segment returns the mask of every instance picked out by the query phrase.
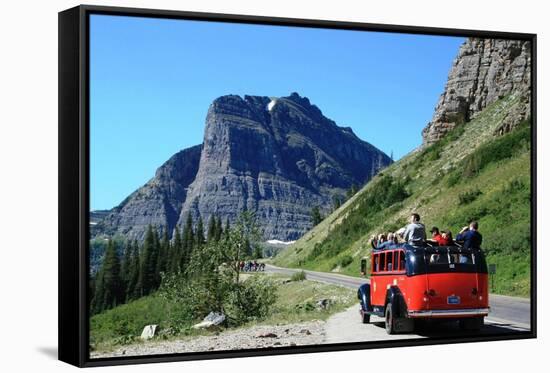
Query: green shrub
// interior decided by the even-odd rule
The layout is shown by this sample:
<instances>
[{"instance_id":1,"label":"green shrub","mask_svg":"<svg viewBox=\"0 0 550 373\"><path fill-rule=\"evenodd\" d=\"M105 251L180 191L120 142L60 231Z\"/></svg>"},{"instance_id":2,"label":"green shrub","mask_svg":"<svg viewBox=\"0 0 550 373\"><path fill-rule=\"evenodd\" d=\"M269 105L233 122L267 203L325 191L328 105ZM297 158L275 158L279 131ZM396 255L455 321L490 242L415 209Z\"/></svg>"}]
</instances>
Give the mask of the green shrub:
<instances>
[{"instance_id":1,"label":"green shrub","mask_svg":"<svg viewBox=\"0 0 550 373\"><path fill-rule=\"evenodd\" d=\"M302 281L306 280L307 277L305 271L301 270L303 271L296 272L292 275L290 280L294 282L298 281Z\"/></svg>"},{"instance_id":2,"label":"green shrub","mask_svg":"<svg viewBox=\"0 0 550 373\"><path fill-rule=\"evenodd\" d=\"M459 204L463 205L464 204L468 204L472 202L478 198L482 193L478 188L458 194Z\"/></svg>"},{"instance_id":3,"label":"green shrub","mask_svg":"<svg viewBox=\"0 0 550 373\"><path fill-rule=\"evenodd\" d=\"M447 185L448 187L452 187L459 183L461 181L462 177L462 176L461 172L457 172L456 170L449 174L447 181Z\"/></svg>"},{"instance_id":4,"label":"green shrub","mask_svg":"<svg viewBox=\"0 0 550 373\"><path fill-rule=\"evenodd\" d=\"M339 259L338 264L342 267L346 267L352 263L353 262L353 258L349 255L345 255Z\"/></svg>"},{"instance_id":5,"label":"green shrub","mask_svg":"<svg viewBox=\"0 0 550 373\"><path fill-rule=\"evenodd\" d=\"M274 282L266 276L255 275L245 281L235 284L229 296L228 303L226 307L226 311L230 317L231 322L237 325L241 325L249 321L258 319L262 319L268 316L277 298L277 288Z\"/></svg>"}]
</instances>

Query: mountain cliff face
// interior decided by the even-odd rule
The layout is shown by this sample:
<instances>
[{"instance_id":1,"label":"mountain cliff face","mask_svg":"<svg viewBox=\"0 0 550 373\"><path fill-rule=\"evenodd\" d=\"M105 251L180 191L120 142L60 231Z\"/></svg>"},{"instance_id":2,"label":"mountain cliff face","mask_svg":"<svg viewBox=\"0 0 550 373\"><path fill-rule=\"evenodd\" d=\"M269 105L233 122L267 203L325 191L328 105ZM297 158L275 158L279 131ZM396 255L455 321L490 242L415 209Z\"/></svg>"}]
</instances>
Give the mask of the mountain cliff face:
<instances>
[{"instance_id":1,"label":"mountain cliff face","mask_svg":"<svg viewBox=\"0 0 550 373\"><path fill-rule=\"evenodd\" d=\"M92 236L103 234L111 235L120 234L128 238L142 240L148 225L167 227L169 232L173 231L187 193L187 188L194 179L198 169L202 145L197 145L177 153L157 169L155 176L146 184L127 197L121 204L114 208L101 220L91 227Z\"/></svg>"},{"instance_id":2,"label":"mountain cliff face","mask_svg":"<svg viewBox=\"0 0 550 373\"><path fill-rule=\"evenodd\" d=\"M195 181L190 185L187 197L182 209L179 224L183 224L189 212L196 221L199 215L206 219L213 213L233 221L242 210L254 211L267 239L294 240L311 228L310 212L313 206L329 207L334 195L343 195L352 184L361 185L367 181L380 169L391 163L390 158L374 147L356 137L350 129L342 128L322 115L321 111L306 99L293 92L292 96L273 99L267 97L247 96L243 98L233 95L221 97L214 101L207 115L203 149L199 168Z\"/></svg>"},{"instance_id":3,"label":"mountain cliff face","mask_svg":"<svg viewBox=\"0 0 550 373\"><path fill-rule=\"evenodd\" d=\"M362 185L381 169L391 163L391 159L375 147L361 140L348 128L339 127L306 98L294 93L288 97L274 98L254 96L239 97L234 95L222 96L212 103L207 114L203 145L181 151L159 168L154 178L127 198L123 203L111 211L104 220L93 227L93 232L110 234L119 233L129 238L142 239L148 224L167 227L170 234L177 225L182 226L189 213L195 222L200 216L205 222L214 214L232 223L243 210L254 211L266 239L288 241L297 239L311 227L311 210L314 205L328 211L334 195L344 195L351 185Z\"/></svg>"},{"instance_id":4,"label":"mountain cliff face","mask_svg":"<svg viewBox=\"0 0 550 373\"><path fill-rule=\"evenodd\" d=\"M530 115L531 47L530 42L515 40L487 39L469 38L461 47L457 56L453 63L445 89L438 102L432 120L422 132L424 145L428 145L442 138L448 132L457 126L473 119L479 113L488 106L499 99L511 94L520 96L520 102L514 109L509 112L495 132L501 134L509 131Z\"/></svg>"}]
</instances>

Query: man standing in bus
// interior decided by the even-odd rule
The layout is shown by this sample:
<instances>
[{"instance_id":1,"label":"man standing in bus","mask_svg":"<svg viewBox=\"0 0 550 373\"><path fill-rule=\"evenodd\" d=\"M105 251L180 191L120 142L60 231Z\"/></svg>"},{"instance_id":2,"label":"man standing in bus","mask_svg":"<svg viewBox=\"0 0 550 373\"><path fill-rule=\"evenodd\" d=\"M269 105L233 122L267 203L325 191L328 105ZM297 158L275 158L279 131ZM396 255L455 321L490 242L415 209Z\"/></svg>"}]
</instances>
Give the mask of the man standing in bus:
<instances>
[{"instance_id":1,"label":"man standing in bus","mask_svg":"<svg viewBox=\"0 0 550 373\"><path fill-rule=\"evenodd\" d=\"M412 213L410 219L410 223L405 228L403 236L405 241L411 245L416 246L424 244L426 239L426 233L425 229L424 224L420 223L420 216L416 213Z\"/></svg>"},{"instance_id":2,"label":"man standing in bus","mask_svg":"<svg viewBox=\"0 0 550 373\"><path fill-rule=\"evenodd\" d=\"M482 235L478 231L478 221L472 221L469 226L464 227L456 237L456 241L464 241L463 246L465 248L474 248L478 249L481 247L482 239Z\"/></svg>"}]
</instances>

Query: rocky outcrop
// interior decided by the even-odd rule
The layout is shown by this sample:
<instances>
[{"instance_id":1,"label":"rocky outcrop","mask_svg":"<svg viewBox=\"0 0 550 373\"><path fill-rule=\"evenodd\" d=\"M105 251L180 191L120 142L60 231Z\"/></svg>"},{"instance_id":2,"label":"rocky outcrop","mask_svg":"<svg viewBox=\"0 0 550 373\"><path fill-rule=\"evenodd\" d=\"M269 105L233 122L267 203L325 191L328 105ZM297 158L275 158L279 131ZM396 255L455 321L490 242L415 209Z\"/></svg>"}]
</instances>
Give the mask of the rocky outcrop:
<instances>
[{"instance_id":1,"label":"rocky outcrop","mask_svg":"<svg viewBox=\"0 0 550 373\"><path fill-rule=\"evenodd\" d=\"M206 221L213 214L233 222L240 212L247 210L254 212L266 239L295 240L311 228L311 210L314 205L326 209L330 207L334 195L343 195L352 184L363 185L380 169L392 163L388 156L373 146L359 139L350 128L340 128L331 120L323 116L322 112L306 98L294 93L287 97L275 98L252 96L241 97L233 95L220 97L213 102L208 111L201 159L196 178L190 186L180 216L179 225L183 224L189 213L195 221L200 216Z\"/></svg>"},{"instance_id":2,"label":"rocky outcrop","mask_svg":"<svg viewBox=\"0 0 550 373\"><path fill-rule=\"evenodd\" d=\"M453 63L445 89L438 102L432 120L422 132L424 145L428 145L437 141L455 127L474 118L481 111L489 105L499 99L511 94L520 95L520 103L508 115L496 131L500 133L507 132L530 115L531 50L530 41L491 39L468 38L461 47L457 56Z\"/></svg>"},{"instance_id":3,"label":"rocky outcrop","mask_svg":"<svg viewBox=\"0 0 550 373\"><path fill-rule=\"evenodd\" d=\"M199 166L202 144L178 152L174 155L157 170L155 175L149 182L126 198L123 202L109 212L102 220L91 226L92 236L100 234L111 235L119 234L129 239L142 240L148 225L167 228L171 234L178 220L182 205L186 198L187 188L195 178Z\"/></svg>"}]
</instances>

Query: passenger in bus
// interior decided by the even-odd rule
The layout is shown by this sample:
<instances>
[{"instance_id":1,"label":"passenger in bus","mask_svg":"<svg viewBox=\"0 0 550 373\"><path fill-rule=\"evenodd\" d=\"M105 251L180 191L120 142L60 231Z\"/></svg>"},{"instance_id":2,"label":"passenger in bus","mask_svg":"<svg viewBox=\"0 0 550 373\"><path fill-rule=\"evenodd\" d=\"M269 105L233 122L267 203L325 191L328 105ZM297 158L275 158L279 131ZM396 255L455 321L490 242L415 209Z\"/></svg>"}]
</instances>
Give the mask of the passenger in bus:
<instances>
[{"instance_id":1,"label":"passenger in bus","mask_svg":"<svg viewBox=\"0 0 550 373\"><path fill-rule=\"evenodd\" d=\"M430 231L432 235L431 239L428 241L434 245L441 246L445 246L445 243L441 234L439 230L439 228L434 226Z\"/></svg>"},{"instance_id":2,"label":"passenger in bus","mask_svg":"<svg viewBox=\"0 0 550 373\"><path fill-rule=\"evenodd\" d=\"M386 240L376 246L376 249L379 250L387 249L395 247L395 246L397 243L395 236L396 235L392 232L389 232Z\"/></svg>"},{"instance_id":3,"label":"passenger in bus","mask_svg":"<svg viewBox=\"0 0 550 373\"><path fill-rule=\"evenodd\" d=\"M372 247L374 250L378 250L381 245L385 242L386 242L386 236L383 234L379 234L377 238L375 235L371 236L370 243Z\"/></svg>"},{"instance_id":4,"label":"passenger in bus","mask_svg":"<svg viewBox=\"0 0 550 373\"><path fill-rule=\"evenodd\" d=\"M454 242L452 236L452 232L449 230L445 231L443 231L441 235L442 237L442 239L440 245L443 246L450 246L454 245Z\"/></svg>"},{"instance_id":5,"label":"passenger in bus","mask_svg":"<svg viewBox=\"0 0 550 373\"><path fill-rule=\"evenodd\" d=\"M421 246L425 244L426 238L426 233L424 224L421 223L419 214L413 213L410 218L410 223L406 227L403 235L405 241L411 245L416 246Z\"/></svg>"},{"instance_id":6,"label":"passenger in bus","mask_svg":"<svg viewBox=\"0 0 550 373\"><path fill-rule=\"evenodd\" d=\"M406 229L407 228L403 227L401 228L395 232L396 235L399 241L399 238L403 239L404 235L404 233Z\"/></svg>"},{"instance_id":7,"label":"passenger in bus","mask_svg":"<svg viewBox=\"0 0 550 373\"><path fill-rule=\"evenodd\" d=\"M478 230L478 221L472 221L468 226L464 227L456 237L456 241L463 241L463 248L471 248L480 249L482 241L482 236Z\"/></svg>"},{"instance_id":8,"label":"passenger in bus","mask_svg":"<svg viewBox=\"0 0 550 373\"><path fill-rule=\"evenodd\" d=\"M459 263L462 264L469 264L471 261L471 257L465 254L460 254L459 259Z\"/></svg>"}]
</instances>

